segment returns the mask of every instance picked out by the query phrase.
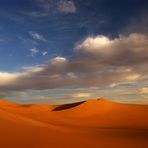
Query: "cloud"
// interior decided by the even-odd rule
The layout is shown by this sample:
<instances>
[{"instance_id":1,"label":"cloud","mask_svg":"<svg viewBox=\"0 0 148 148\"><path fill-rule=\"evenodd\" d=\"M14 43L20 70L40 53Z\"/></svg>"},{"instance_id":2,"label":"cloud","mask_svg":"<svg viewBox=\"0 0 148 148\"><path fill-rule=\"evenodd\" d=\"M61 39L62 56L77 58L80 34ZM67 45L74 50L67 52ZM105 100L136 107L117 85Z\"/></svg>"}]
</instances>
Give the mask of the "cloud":
<instances>
[{"instance_id":1,"label":"cloud","mask_svg":"<svg viewBox=\"0 0 148 148\"><path fill-rule=\"evenodd\" d=\"M47 41L44 36L36 32L31 32L33 31L29 32L30 36L34 39L39 40L44 42L48 42Z\"/></svg>"},{"instance_id":2,"label":"cloud","mask_svg":"<svg viewBox=\"0 0 148 148\"><path fill-rule=\"evenodd\" d=\"M39 49L35 48L31 48L30 50L29 48L30 54L30 56L34 56L39 53Z\"/></svg>"},{"instance_id":3,"label":"cloud","mask_svg":"<svg viewBox=\"0 0 148 148\"><path fill-rule=\"evenodd\" d=\"M139 92L141 96L145 99L148 99L148 87L144 87L140 89Z\"/></svg>"},{"instance_id":4,"label":"cloud","mask_svg":"<svg viewBox=\"0 0 148 148\"><path fill-rule=\"evenodd\" d=\"M12 83L16 81L18 74L16 73L14 74L10 73L12 74L4 72L0 72L0 79L1 77L0 83L0 87L2 85L6 85Z\"/></svg>"},{"instance_id":5,"label":"cloud","mask_svg":"<svg viewBox=\"0 0 148 148\"><path fill-rule=\"evenodd\" d=\"M68 97L73 98L84 98L82 99L86 98L89 98L93 96L91 95L93 94L84 92L80 92L78 93L74 93L69 95Z\"/></svg>"},{"instance_id":6,"label":"cloud","mask_svg":"<svg viewBox=\"0 0 148 148\"><path fill-rule=\"evenodd\" d=\"M46 51L45 51L40 53L44 56L45 56L49 53Z\"/></svg>"},{"instance_id":7,"label":"cloud","mask_svg":"<svg viewBox=\"0 0 148 148\"><path fill-rule=\"evenodd\" d=\"M38 54L43 55L41 56L45 56L49 53L46 51L41 51L41 49L38 49L34 47L34 48L29 49L30 53L30 54L28 55L33 57L37 55Z\"/></svg>"},{"instance_id":8,"label":"cloud","mask_svg":"<svg viewBox=\"0 0 148 148\"><path fill-rule=\"evenodd\" d=\"M145 88L141 88L140 91L141 94L148 94L148 87L143 87Z\"/></svg>"},{"instance_id":9,"label":"cloud","mask_svg":"<svg viewBox=\"0 0 148 148\"><path fill-rule=\"evenodd\" d=\"M0 94L15 91L38 90L42 90L58 88L73 88L102 87L106 86L110 87L114 87L120 84L132 83L133 82L147 81L148 75L147 62L148 64L148 36L141 34L134 33L127 36L123 36L121 35L117 38L111 39L105 36L88 37L83 41L76 44L75 49L75 56L72 58L68 58L59 56L54 58L50 59L48 63L41 65L31 67L19 72L13 73L0 72ZM32 51L36 53L38 51L34 50Z\"/></svg>"},{"instance_id":10,"label":"cloud","mask_svg":"<svg viewBox=\"0 0 148 148\"><path fill-rule=\"evenodd\" d=\"M80 53L85 56L90 56L98 58L97 62L109 65L118 65L122 66L134 64L146 63L146 62L148 58L148 36L141 34L133 33L128 36L119 35L119 38L111 39L105 36L99 36L101 35L94 37L89 37L82 42L77 44L75 49L76 49L77 52Z\"/></svg>"},{"instance_id":11,"label":"cloud","mask_svg":"<svg viewBox=\"0 0 148 148\"><path fill-rule=\"evenodd\" d=\"M51 60L51 64L56 65L54 66L61 65L62 65L67 62L67 59L65 57L61 57L59 56L57 57L56 57L52 59Z\"/></svg>"},{"instance_id":12,"label":"cloud","mask_svg":"<svg viewBox=\"0 0 148 148\"><path fill-rule=\"evenodd\" d=\"M75 13L76 11L76 7L73 1L71 0L60 0L58 5L58 9L60 12L71 13Z\"/></svg>"},{"instance_id":13,"label":"cloud","mask_svg":"<svg viewBox=\"0 0 148 148\"><path fill-rule=\"evenodd\" d=\"M95 37L89 37L87 38L81 43L76 46L76 50L79 52L82 52L94 54L111 54L109 53L111 50L107 48L110 48L113 42L112 39L111 41L108 37L101 35L99 35Z\"/></svg>"},{"instance_id":14,"label":"cloud","mask_svg":"<svg viewBox=\"0 0 148 148\"><path fill-rule=\"evenodd\" d=\"M77 9L73 0L37 0L38 3L36 4L39 6L40 10L39 12L31 12L27 13L31 16L36 17L42 17L51 16L52 14L63 13L71 13L71 14L76 12L77 10Z\"/></svg>"}]
</instances>

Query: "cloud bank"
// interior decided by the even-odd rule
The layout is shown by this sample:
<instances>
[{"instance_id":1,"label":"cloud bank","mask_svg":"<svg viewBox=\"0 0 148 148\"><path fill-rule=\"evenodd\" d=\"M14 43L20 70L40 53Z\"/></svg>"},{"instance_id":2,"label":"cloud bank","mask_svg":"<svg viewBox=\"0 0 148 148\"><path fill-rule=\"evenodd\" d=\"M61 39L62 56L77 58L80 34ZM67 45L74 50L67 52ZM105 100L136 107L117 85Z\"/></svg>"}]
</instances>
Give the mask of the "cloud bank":
<instances>
[{"instance_id":1,"label":"cloud bank","mask_svg":"<svg viewBox=\"0 0 148 148\"><path fill-rule=\"evenodd\" d=\"M120 35L118 38L111 39L106 36L99 35L94 37L88 37L83 41L76 44L74 49L75 51L75 58L57 57L53 58L46 64L32 67L20 72L11 73L5 72L0 72L0 94L16 91L33 90L43 90L48 89L72 87L76 87L115 86L122 83L126 83L143 80L146 80L148 76L148 70L147 66L148 60L148 36L141 34L133 33L127 36Z\"/></svg>"}]
</instances>

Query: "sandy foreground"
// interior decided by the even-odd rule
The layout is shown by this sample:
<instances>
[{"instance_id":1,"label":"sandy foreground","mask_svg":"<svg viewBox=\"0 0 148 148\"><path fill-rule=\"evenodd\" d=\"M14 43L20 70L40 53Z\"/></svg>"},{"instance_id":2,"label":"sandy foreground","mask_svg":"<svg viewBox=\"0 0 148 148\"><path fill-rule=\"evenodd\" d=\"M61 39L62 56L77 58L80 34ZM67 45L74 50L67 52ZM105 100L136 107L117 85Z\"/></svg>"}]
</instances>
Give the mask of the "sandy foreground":
<instances>
[{"instance_id":1,"label":"sandy foreground","mask_svg":"<svg viewBox=\"0 0 148 148\"><path fill-rule=\"evenodd\" d=\"M83 102L65 105L33 105L23 105L12 103L2 100L0 100L0 148L148 148L148 105L133 105L117 103L104 99L97 99L95 100L90 100Z\"/></svg>"}]
</instances>

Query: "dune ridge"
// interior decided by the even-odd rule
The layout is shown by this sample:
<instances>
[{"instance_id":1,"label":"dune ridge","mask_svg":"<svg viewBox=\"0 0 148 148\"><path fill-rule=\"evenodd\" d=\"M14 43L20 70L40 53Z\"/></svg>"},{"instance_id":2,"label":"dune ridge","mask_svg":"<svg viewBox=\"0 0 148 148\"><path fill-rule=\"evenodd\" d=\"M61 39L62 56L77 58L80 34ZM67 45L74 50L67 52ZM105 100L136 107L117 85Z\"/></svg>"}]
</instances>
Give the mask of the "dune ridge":
<instances>
[{"instance_id":1,"label":"dune ridge","mask_svg":"<svg viewBox=\"0 0 148 148\"><path fill-rule=\"evenodd\" d=\"M142 146L144 147L148 147L148 141L147 143L148 135L148 105L143 105L125 104L114 102L104 98L98 98L70 104L57 105L37 104L29 104L25 105L9 102L4 100L0 100L0 129L1 133L0 140L0 147L5 148L27 148L50 148L48 147L57 148L66 148L73 147L71 148L79 147L94 148L103 147L101 148L110 147L125 147L130 148L134 147L139 148Z\"/></svg>"}]
</instances>

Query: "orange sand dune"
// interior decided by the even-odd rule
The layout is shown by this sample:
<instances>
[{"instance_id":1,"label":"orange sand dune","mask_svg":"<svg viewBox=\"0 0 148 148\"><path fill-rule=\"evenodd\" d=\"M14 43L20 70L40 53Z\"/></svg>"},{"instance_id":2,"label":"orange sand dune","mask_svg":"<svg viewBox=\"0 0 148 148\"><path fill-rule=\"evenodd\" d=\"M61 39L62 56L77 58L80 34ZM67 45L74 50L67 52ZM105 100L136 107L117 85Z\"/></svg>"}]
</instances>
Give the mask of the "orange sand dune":
<instances>
[{"instance_id":1,"label":"orange sand dune","mask_svg":"<svg viewBox=\"0 0 148 148\"><path fill-rule=\"evenodd\" d=\"M148 148L148 105L133 105L117 103L104 99L98 99L96 100L90 100L71 104L61 105L46 105L42 104L38 105L33 104L27 105L23 105L11 103L0 99L0 148L84 148L123 148Z\"/></svg>"}]
</instances>

